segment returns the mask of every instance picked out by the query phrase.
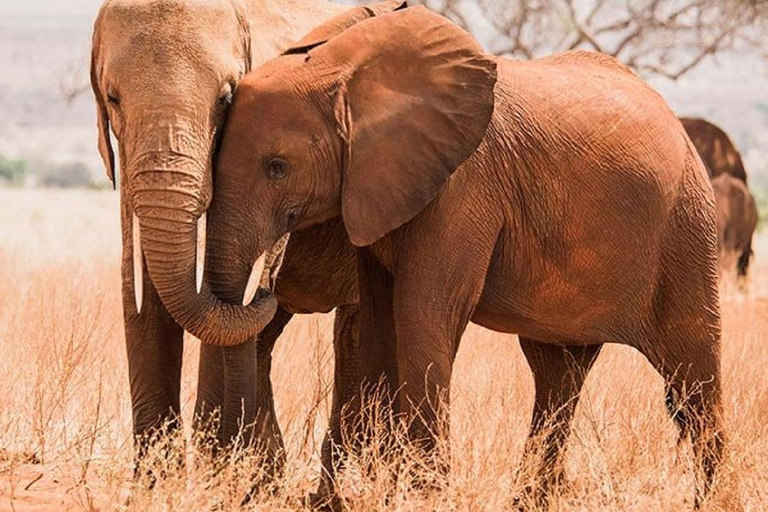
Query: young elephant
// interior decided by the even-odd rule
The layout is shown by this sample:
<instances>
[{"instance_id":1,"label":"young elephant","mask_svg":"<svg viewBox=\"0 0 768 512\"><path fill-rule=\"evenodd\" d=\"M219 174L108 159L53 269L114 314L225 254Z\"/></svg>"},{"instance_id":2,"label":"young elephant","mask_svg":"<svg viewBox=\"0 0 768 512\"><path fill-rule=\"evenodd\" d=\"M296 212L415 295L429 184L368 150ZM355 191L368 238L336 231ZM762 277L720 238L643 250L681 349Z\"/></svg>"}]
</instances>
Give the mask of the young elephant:
<instances>
[{"instance_id":1,"label":"young elephant","mask_svg":"<svg viewBox=\"0 0 768 512\"><path fill-rule=\"evenodd\" d=\"M244 292L252 262L283 235L340 216L350 240L357 248L359 300L360 372L374 382L383 374L399 389L397 408L413 415L412 434L428 451L434 447L439 398L449 385L453 361L468 320L505 333L516 333L535 372L536 396L533 429L537 433L553 414L559 427L546 431L545 452L539 475L543 492L561 473L562 443L583 381L603 343L621 343L639 349L670 385L667 401L682 432L692 435L698 464L697 501L708 492L723 451L717 252L714 203L706 175L682 126L661 98L622 65L600 54L574 52L528 62L514 62L486 56L471 36L444 19L419 6L363 21L326 39L309 40L242 79L226 125L215 180L216 228L233 232L227 265L240 279L227 294L235 297Z\"/></svg>"},{"instance_id":2,"label":"young elephant","mask_svg":"<svg viewBox=\"0 0 768 512\"><path fill-rule=\"evenodd\" d=\"M752 252L752 237L757 224L758 215L754 199L744 182L728 174L722 174L712 179L717 213L717 231L721 265L733 264L733 255L737 258L736 264L738 276L746 276Z\"/></svg>"}]
</instances>

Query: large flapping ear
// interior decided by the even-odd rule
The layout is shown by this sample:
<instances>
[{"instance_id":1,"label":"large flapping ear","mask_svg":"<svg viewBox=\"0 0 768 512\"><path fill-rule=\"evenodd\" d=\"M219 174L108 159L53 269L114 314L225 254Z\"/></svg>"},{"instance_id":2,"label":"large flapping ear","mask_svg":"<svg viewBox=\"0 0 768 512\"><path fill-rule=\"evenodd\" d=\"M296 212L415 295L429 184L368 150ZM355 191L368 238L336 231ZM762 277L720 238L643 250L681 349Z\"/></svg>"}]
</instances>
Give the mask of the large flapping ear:
<instances>
[{"instance_id":1,"label":"large flapping ear","mask_svg":"<svg viewBox=\"0 0 768 512\"><path fill-rule=\"evenodd\" d=\"M400 0L386 0L375 3L350 9L330 19L310 32L283 52L284 55L301 53L305 53L338 35L357 23L376 16L399 10L407 7L407 2Z\"/></svg>"},{"instance_id":2,"label":"large flapping ear","mask_svg":"<svg viewBox=\"0 0 768 512\"><path fill-rule=\"evenodd\" d=\"M342 214L352 244L365 247L410 220L429 204L452 173L477 149L483 138L493 112L496 64L469 34L445 18L422 7L415 7L363 21L309 53L309 58L337 70L341 76L335 112L339 130L346 145L342 192Z\"/></svg>"},{"instance_id":3,"label":"large flapping ear","mask_svg":"<svg viewBox=\"0 0 768 512\"><path fill-rule=\"evenodd\" d=\"M114 170L115 162L114 153L110 139L109 117L106 102L100 86L99 72L100 28L99 18L94 25L94 33L92 43L91 66L90 74L91 84L95 99L97 108L98 142L98 148L106 169L107 175L115 188L115 179Z\"/></svg>"}]
</instances>

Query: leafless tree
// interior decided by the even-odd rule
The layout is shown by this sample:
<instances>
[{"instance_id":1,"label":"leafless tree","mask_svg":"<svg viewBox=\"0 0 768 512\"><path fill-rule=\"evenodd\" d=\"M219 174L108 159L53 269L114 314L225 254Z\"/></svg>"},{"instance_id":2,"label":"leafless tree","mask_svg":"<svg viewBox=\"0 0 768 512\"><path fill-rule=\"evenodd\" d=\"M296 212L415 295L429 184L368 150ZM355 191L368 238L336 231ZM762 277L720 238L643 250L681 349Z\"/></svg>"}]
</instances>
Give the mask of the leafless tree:
<instances>
[{"instance_id":1,"label":"leafless tree","mask_svg":"<svg viewBox=\"0 0 768 512\"><path fill-rule=\"evenodd\" d=\"M676 79L694 68L709 56L743 46L757 47L765 53L765 34L768 27L768 0L410 0L410 4L422 3L431 9L450 18L475 34L492 53L527 59L576 48L589 49L612 55L642 74L654 74Z\"/></svg>"},{"instance_id":2,"label":"leafless tree","mask_svg":"<svg viewBox=\"0 0 768 512\"><path fill-rule=\"evenodd\" d=\"M676 79L694 68L709 56L742 46L757 47L764 55L768 48L765 35L768 31L768 0L408 0L411 5L424 4L434 11L444 15L471 31L495 54L528 59L576 48L592 49L612 55L642 74L654 74ZM64 100L70 103L90 88L82 66L72 66L61 76L60 89ZM361 5L373 0L356 0Z\"/></svg>"}]
</instances>

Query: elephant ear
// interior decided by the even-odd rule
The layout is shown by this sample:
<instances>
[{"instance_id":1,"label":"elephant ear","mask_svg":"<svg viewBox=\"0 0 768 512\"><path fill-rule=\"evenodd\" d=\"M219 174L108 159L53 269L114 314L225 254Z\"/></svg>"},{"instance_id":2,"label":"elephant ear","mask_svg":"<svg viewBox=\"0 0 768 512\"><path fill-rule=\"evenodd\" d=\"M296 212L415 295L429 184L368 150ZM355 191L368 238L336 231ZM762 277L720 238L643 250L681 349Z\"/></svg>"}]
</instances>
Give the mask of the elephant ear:
<instances>
[{"instance_id":1,"label":"elephant ear","mask_svg":"<svg viewBox=\"0 0 768 512\"><path fill-rule=\"evenodd\" d=\"M97 108L98 144L98 148L106 169L107 176L115 188L115 179L114 170L115 162L114 153L110 139L109 117L105 99L102 93L99 77L99 72L98 68L100 39L99 34L99 22L98 18L95 27L94 32L90 74L91 84L95 99Z\"/></svg>"},{"instance_id":2,"label":"elephant ear","mask_svg":"<svg viewBox=\"0 0 768 512\"><path fill-rule=\"evenodd\" d=\"M352 244L365 247L410 220L429 204L453 172L476 150L483 138L493 112L496 64L469 34L445 18L418 6L361 22L308 54L308 60L316 59L342 75L335 111L339 131L346 144L342 192L342 215Z\"/></svg>"},{"instance_id":3,"label":"elephant ear","mask_svg":"<svg viewBox=\"0 0 768 512\"><path fill-rule=\"evenodd\" d=\"M399 0L387 0L368 5L352 8L330 19L321 25L315 28L300 40L284 51L282 55L305 53L340 34L353 25L370 18L402 9L407 7L407 2Z\"/></svg>"}]
</instances>

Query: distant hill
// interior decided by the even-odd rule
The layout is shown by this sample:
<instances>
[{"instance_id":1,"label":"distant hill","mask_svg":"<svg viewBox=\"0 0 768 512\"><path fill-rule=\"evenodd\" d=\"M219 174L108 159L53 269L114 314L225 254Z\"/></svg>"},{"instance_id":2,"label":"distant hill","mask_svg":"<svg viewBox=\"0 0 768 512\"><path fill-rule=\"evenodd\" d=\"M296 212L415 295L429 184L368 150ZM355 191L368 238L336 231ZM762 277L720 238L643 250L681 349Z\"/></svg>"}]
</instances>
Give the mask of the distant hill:
<instances>
[{"instance_id":1,"label":"distant hill","mask_svg":"<svg viewBox=\"0 0 768 512\"><path fill-rule=\"evenodd\" d=\"M22 0L0 3L0 69L5 71L0 76L0 154L32 161L57 163L84 162L94 175L103 176L96 146L94 108L90 93L83 94L70 104L66 103L61 92L61 79L76 79L83 83L87 82L92 23L100 4L101 0ZM704 117L722 126L731 136L744 155L748 172L755 178L749 182L768 185L768 66L763 56L754 54L728 54L707 62L675 83L665 79L654 79L650 82L661 92L679 115Z\"/></svg>"}]
</instances>

